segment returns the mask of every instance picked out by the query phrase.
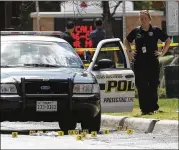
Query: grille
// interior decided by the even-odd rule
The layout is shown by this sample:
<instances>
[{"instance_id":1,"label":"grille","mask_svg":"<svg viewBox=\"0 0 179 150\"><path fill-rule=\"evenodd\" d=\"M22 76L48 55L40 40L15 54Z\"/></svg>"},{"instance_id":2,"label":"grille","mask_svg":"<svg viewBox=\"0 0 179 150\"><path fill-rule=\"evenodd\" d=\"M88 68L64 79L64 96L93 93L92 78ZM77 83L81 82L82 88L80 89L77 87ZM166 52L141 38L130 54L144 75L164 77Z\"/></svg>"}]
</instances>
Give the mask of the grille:
<instances>
[{"instance_id":1,"label":"grille","mask_svg":"<svg viewBox=\"0 0 179 150\"><path fill-rule=\"evenodd\" d=\"M25 84L25 93L28 94L67 94L69 90L68 82L56 81L40 81L32 82L26 81Z\"/></svg>"}]
</instances>

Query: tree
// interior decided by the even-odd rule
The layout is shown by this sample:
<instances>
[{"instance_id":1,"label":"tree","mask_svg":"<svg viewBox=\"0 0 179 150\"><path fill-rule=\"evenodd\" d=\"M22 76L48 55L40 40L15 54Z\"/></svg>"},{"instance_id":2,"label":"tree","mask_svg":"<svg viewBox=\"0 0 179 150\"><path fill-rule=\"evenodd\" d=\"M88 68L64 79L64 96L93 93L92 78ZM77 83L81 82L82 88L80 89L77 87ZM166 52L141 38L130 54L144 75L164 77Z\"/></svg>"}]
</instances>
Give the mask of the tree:
<instances>
[{"instance_id":1,"label":"tree","mask_svg":"<svg viewBox=\"0 0 179 150\"><path fill-rule=\"evenodd\" d=\"M13 5L17 4L19 6L16 8L19 13L18 16L19 14L19 21L20 23L18 27L16 25L16 29L19 30L31 30L32 24L32 19L30 18L30 14L31 12L35 12L36 10L35 6L35 2L33 1L23 1L21 2L15 1L14 0ZM49 12L49 11L52 12L60 11L61 5L60 7L61 3L60 1L40 1L39 3L39 7L40 11Z\"/></svg>"},{"instance_id":2,"label":"tree","mask_svg":"<svg viewBox=\"0 0 179 150\"><path fill-rule=\"evenodd\" d=\"M115 6L112 13L110 12L109 1L102 1L103 14L102 12L102 14L104 22L104 27L106 34L106 38L111 38L113 37L112 24L112 18L114 15L116 11L116 10L122 1L118 1Z\"/></svg>"}]
</instances>

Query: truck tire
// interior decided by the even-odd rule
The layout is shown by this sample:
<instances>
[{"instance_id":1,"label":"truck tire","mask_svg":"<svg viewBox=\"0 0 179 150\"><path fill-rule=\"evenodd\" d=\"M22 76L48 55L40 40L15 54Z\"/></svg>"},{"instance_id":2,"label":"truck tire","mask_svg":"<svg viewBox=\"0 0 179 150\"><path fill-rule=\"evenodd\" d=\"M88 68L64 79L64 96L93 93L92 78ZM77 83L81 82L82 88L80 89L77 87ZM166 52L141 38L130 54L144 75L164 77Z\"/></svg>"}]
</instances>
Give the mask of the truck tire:
<instances>
[{"instance_id":1,"label":"truck tire","mask_svg":"<svg viewBox=\"0 0 179 150\"><path fill-rule=\"evenodd\" d=\"M82 130L87 129L88 129L89 133L92 131L100 132L98 131L100 131L101 121L101 111L100 111L97 116L88 118L86 118L81 122L81 126Z\"/></svg>"},{"instance_id":2,"label":"truck tire","mask_svg":"<svg viewBox=\"0 0 179 150\"><path fill-rule=\"evenodd\" d=\"M73 118L69 117L65 117L59 120L61 121L58 122L60 129L65 133L63 134L68 134L68 130L74 130L75 129L77 124L75 120Z\"/></svg>"}]
</instances>

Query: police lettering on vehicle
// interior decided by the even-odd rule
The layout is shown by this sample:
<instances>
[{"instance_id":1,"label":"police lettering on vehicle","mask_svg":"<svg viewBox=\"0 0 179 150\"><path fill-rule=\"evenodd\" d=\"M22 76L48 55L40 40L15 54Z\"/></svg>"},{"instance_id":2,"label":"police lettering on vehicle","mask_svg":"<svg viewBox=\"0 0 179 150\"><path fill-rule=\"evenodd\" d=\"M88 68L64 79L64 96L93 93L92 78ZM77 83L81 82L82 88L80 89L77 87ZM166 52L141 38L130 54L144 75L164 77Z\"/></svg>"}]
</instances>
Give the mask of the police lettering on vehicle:
<instances>
[{"instance_id":1,"label":"police lettering on vehicle","mask_svg":"<svg viewBox=\"0 0 179 150\"><path fill-rule=\"evenodd\" d=\"M110 93L112 89L115 89L115 92L126 91L134 91L135 89L134 84L135 83L131 81L121 80L117 81L113 80L109 81L107 81L105 87L105 93Z\"/></svg>"},{"instance_id":2,"label":"police lettering on vehicle","mask_svg":"<svg viewBox=\"0 0 179 150\"><path fill-rule=\"evenodd\" d=\"M99 79L112 78L122 78L124 76L121 74L113 74L109 75L108 74L104 75L96 75L96 78Z\"/></svg>"},{"instance_id":3,"label":"police lettering on vehicle","mask_svg":"<svg viewBox=\"0 0 179 150\"><path fill-rule=\"evenodd\" d=\"M104 101L102 102L107 103L122 102L133 102L134 100L134 98L132 97L114 97L112 98L104 98Z\"/></svg>"}]
</instances>

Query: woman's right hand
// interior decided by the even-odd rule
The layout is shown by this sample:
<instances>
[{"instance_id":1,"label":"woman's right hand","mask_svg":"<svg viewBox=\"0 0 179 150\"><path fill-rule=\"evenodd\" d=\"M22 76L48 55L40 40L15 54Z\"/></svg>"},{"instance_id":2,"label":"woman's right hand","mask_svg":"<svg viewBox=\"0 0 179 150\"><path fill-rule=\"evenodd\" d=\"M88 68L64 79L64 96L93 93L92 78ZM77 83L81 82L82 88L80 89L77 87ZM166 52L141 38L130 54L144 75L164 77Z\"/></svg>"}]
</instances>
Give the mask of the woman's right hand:
<instances>
[{"instance_id":1,"label":"woman's right hand","mask_svg":"<svg viewBox=\"0 0 179 150\"><path fill-rule=\"evenodd\" d=\"M129 61L131 62L134 58L137 53L136 49L135 51L132 51L128 53Z\"/></svg>"}]
</instances>

